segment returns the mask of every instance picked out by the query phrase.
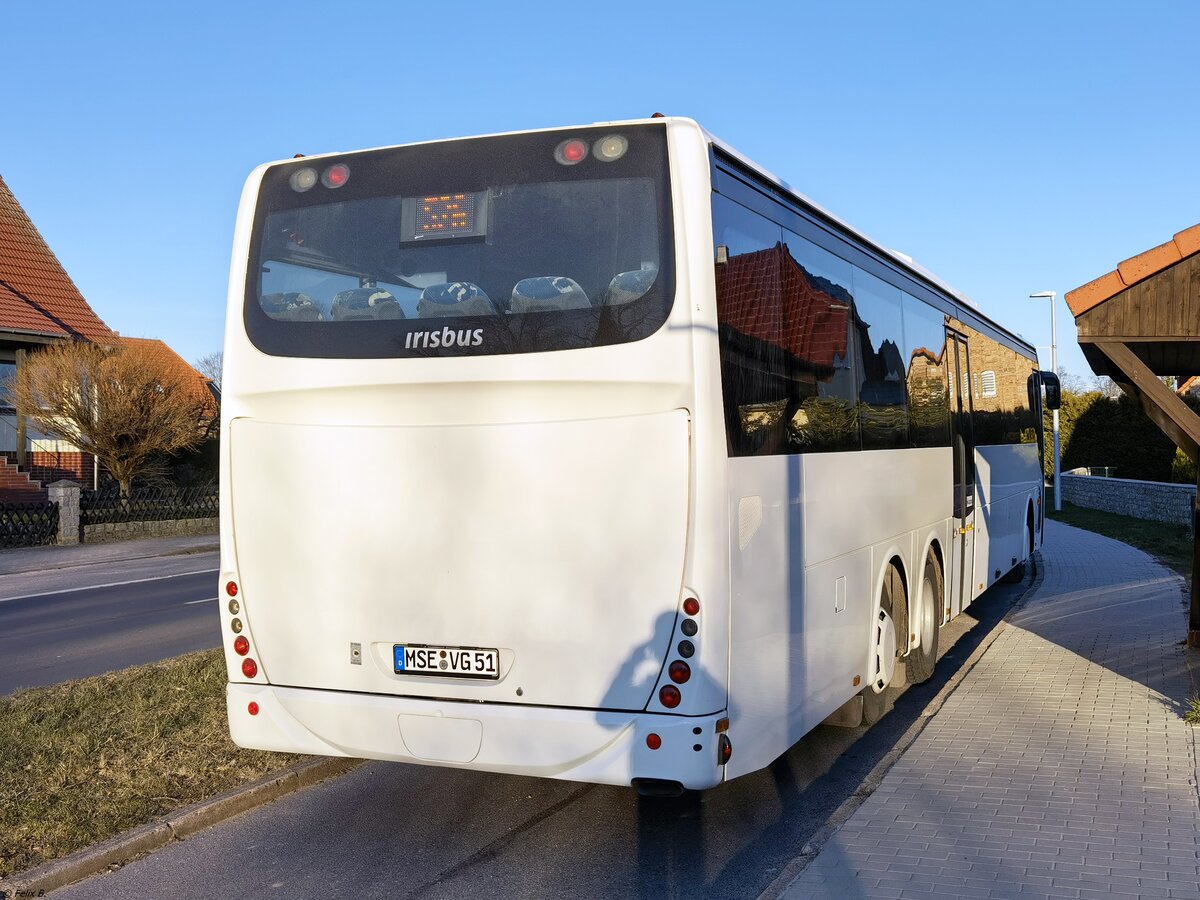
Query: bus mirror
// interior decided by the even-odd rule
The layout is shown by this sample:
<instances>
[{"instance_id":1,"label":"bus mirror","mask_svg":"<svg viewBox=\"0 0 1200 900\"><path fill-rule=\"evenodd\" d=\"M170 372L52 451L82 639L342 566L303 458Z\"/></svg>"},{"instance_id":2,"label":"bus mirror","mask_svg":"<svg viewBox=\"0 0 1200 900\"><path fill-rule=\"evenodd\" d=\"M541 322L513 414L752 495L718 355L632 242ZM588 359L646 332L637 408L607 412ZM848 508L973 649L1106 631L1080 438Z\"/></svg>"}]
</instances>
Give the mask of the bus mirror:
<instances>
[{"instance_id":1,"label":"bus mirror","mask_svg":"<svg viewBox=\"0 0 1200 900\"><path fill-rule=\"evenodd\" d=\"M1054 373L1046 371L1041 371L1039 375L1045 391L1046 408L1052 410L1056 410L1061 408L1061 388L1058 376Z\"/></svg>"}]
</instances>

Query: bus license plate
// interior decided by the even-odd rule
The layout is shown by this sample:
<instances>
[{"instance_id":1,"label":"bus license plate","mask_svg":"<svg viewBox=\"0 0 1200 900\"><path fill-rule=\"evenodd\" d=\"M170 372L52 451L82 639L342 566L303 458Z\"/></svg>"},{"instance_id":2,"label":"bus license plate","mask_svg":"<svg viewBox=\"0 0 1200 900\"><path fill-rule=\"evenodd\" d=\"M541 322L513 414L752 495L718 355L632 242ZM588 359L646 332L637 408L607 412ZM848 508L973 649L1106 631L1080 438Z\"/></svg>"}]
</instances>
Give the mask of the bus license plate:
<instances>
[{"instance_id":1,"label":"bus license plate","mask_svg":"<svg viewBox=\"0 0 1200 900\"><path fill-rule=\"evenodd\" d=\"M393 646L394 670L397 674L430 675L467 678L499 679L499 653L497 649L487 648L430 646L425 645L397 644Z\"/></svg>"}]
</instances>

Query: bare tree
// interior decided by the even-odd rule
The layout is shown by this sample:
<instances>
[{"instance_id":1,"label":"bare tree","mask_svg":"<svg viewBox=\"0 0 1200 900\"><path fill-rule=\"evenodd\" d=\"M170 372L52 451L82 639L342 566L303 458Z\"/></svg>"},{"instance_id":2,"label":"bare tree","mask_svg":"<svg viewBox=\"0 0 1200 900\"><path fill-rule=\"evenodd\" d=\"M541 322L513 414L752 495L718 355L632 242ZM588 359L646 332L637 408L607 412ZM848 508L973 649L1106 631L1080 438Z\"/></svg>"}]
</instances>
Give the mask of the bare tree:
<instances>
[{"instance_id":1,"label":"bare tree","mask_svg":"<svg viewBox=\"0 0 1200 900\"><path fill-rule=\"evenodd\" d=\"M119 483L122 495L128 495L133 478L149 471L156 456L195 447L205 435L206 404L186 375L163 366L152 354L139 347L109 349L85 342L61 342L28 355L12 383L12 405L42 431L65 440L96 456Z\"/></svg>"},{"instance_id":2,"label":"bare tree","mask_svg":"<svg viewBox=\"0 0 1200 900\"><path fill-rule=\"evenodd\" d=\"M223 353L218 351L204 355L196 361L195 368L204 376L209 379L220 389L222 382L223 360Z\"/></svg>"}]
</instances>

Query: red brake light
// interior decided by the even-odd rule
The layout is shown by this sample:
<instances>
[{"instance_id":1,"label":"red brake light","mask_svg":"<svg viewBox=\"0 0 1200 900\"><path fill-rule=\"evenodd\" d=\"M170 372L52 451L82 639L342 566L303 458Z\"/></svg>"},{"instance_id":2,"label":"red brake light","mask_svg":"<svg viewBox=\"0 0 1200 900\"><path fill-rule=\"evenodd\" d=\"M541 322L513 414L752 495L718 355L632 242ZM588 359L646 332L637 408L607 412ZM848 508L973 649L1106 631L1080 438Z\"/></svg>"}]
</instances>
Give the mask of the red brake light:
<instances>
[{"instance_id":1,"label":"red brake light","mask_svg":"<svg viewBox=\"0 0 1200 900\"><path fill-rule=\"evenodd\" d=\"M247 678L252 678L256 677L258 670L256 662L250 658L243 659L242 668L243 675Z\"/></svg>"},{"instance_id":2,"label":"red brake light","mask_svg":"<svg viewBox=\"0 0 1200 900\"><path fill-rule=\"evenodd\" d=\"M584 159L588 152L588 146L584 141L577 139L569 139L559 144L555 151L555 158L561 165L575 165Z\"/></svg>"},{"instance_id":3,"label":"red brake light","mask_svg":"<svg viewBox=\"0 0 1200 900\"><path fill-rule=\"evenodd\" d=\"M259 704L254 701L250 701L247 708L248 713L252 716L256 716L259 712Z\"/></svg>"},{"instance_id":4,"label":"red brake light","mask_svg":"<svg viewBox=\"0 0 1200 900\"><path fill-rule=\"evenodd\" d=\"M330 166L324 171L321 177L322 183L326 188L338 188L347 183L350 176L350 171L347 165L338 163Z\"/></svg>"},{"instance_id":5,"label":"red brake light","mask_svg":"<svg viewBox=\"0 0 1200 900\"><path fill-rule=\"evenodd\" d=\"M649 749L656 750L660 748L662 743L661 737L655 733L649 733L646 738L646 743Z\"/></svg>"},{"instance_id":6,"label":"red brake light","mask_svg":"<svg viewBox=\"0 0 1200 900\"><path fill-rule=\"evenodd\" d=\"M239 589L237 583L234 581L229 581L225 587L226 592L229 597L236 597Z\"/></svg>"},{"instance_id":7,"label":"red brake light","mask_svg":"<svg viewBox=\"0 0 1200 900\"><path fill-rule=\"evenodd\" d=\"M678 688L673 685L665 685L660 690L660 701L664 707L672 709L678 706L681 701L681 694Z\"/></svg>"},{"instance_id":8,"label":"red brake light","mask_svg":"<svg viewBox=\"0 0 1200 900\"><path fill-rule=\"evenodd\" d=\"M239 635L234 642L234 650L238 655L245 656L249 650L249 640L243 635Z\"/></svg>"},{"instance_id":9,"label":"red brake light","mask_svg":"<svg viewBox=\"0 0 1200 900\"><path fill-rule=\"evenodd\" d=\"M700 606L699 602L696 598L689 597L683 601L683 608L685 613L690 616L695 616L699 612Z\"/></svg>"},{"instance_id":10,"label":"red brake light","mask_svg":"<svg viewBox=\"0 0 1200 900\"><path fill-rule=\"evenodd\" d=\"M689 665L681 660L677 660L671 663L668 672L670 679L677 684L684 684L689 680L691 673Z\"/></svg>"}]
</instances>

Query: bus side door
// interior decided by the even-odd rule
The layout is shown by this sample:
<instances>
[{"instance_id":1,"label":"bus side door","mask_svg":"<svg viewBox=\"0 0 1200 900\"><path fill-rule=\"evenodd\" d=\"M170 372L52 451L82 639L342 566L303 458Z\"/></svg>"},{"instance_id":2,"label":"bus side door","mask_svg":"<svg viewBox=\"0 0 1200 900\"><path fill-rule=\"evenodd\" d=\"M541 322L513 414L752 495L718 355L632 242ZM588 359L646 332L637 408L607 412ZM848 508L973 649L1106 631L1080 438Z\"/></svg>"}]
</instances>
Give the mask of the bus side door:
<instances>
[{"instance_id":1,"label":"bus side door","mask_svg":"<svg viewBox=\"0 0 1200 900\"><path fill-rule=\"evenodd\" d=\"M964 335L947 330L948 377L952 433L954 491L953 548L951 553L949 602L955 615L973 600L972 584L975 549L975 460L974 455L972 383L968 343Z\"/></svg>"}]
</instances>

